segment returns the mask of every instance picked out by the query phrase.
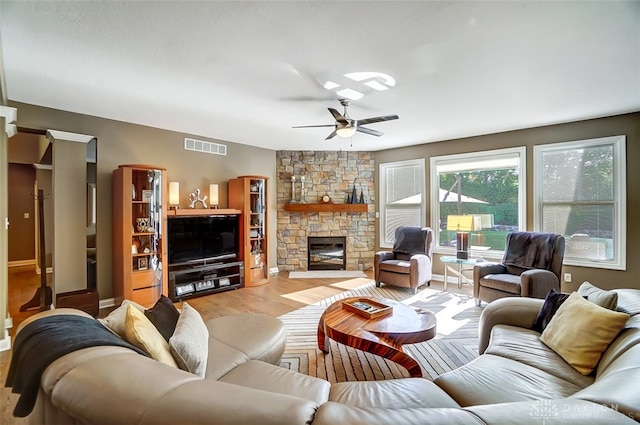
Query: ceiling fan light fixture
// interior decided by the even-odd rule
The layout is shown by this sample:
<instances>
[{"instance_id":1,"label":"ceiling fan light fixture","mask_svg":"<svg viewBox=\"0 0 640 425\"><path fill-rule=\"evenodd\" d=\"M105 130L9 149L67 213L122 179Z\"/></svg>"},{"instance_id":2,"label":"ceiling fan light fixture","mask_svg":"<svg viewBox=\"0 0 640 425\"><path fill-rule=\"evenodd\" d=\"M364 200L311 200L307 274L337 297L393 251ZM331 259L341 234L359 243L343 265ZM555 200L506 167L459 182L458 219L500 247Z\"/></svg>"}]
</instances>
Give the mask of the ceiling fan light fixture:
<instances>
[{"instance_id":1,"label":"ceiling fan light fixture","mask_svg":"<svg viewBox=\"0 0 640 425\"><path fill-rule=\"evenodd\" d=\"M349 138L353 136L356 132L357 128L355 124L350 124L336 129L336 134L341 137L345 138Z\"/></svg>"}]
</instances>

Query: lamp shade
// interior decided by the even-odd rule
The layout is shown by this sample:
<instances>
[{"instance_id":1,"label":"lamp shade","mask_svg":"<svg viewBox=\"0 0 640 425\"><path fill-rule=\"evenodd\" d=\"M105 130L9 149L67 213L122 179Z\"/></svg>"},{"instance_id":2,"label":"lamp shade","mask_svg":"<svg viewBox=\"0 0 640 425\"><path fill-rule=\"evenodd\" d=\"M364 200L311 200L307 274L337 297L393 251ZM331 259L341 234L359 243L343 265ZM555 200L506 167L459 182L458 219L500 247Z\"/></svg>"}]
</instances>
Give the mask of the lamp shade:
<instances>
[{"instance_id":1,"label":"lamp shade","mask_svg":"<svg viewBox=\"0 0 640 425\"><path fill-rule=\"evenodd\" d=\"M218 184L210 184L209 187L209 191L210 205L213 206L217 206L219 203L219 189Z\"/></svg>"},{"instance_id":2,"label":"lamp shade","mask_svg":"<svg viewBox=\"0 0 640 425\"><path fill-rule=\"evenodd\" d=\"M175 206L179 205L179 182L169 182L169 204L171 205L175 205Z\"/></svg>"},{"instance_id":3,"label":"lamp shade","mask_svg":"<svg viewBox=\"0 0 640 425\"><path fill-rule=\"evenodd\" d=\"M462 231L470 231L474 230L474 216L470 215L447 215L447 230Z\"/></svg>"}]
</instances>

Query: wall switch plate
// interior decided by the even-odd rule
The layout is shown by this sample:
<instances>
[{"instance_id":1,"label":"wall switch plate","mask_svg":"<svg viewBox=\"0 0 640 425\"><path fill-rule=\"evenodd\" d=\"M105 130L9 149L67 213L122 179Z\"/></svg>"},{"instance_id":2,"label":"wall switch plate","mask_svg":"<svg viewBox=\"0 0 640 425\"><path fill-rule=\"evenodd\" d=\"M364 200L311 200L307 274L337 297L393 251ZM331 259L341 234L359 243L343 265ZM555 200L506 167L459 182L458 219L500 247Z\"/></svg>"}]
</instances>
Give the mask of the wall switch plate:
<instances>
[{"instance_id":1,"label":"wall switch plate","mask_svg":"<svg viewBox=\"0 0 640 425\"><path fill-rule=\"evenodd\" d=\"M564 281L566 282L570 282L572 281L572 277L571 273L564 273Z\"/></svg>"}]
</instances>

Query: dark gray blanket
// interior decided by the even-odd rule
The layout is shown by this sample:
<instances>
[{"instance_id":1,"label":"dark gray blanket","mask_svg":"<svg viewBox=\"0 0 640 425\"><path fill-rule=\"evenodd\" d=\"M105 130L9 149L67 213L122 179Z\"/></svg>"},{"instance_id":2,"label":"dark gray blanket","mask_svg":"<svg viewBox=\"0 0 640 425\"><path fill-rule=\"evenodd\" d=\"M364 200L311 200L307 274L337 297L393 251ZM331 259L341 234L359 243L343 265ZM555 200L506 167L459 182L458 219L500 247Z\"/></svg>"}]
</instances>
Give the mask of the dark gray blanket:
<instances>
[{"instance_id":1,"label":"dark gray blanket","mask_svg":"<svg viewBox=\"0 0 640 425\"><path fill-rule=\"evenodd\" d=\"M516 266L521 268L530 269L542 269L549 270L551 266L555 244L557 239L560 235L549 233L517 232L510 233L508 244L508 249L505 253L503 260L503 264Z\"/></svg>"},{"instance_id":2,"label":"dark gray blanket","mask_svg":"<svg viewBox=\"0 0 640 425\"><path fill-rule=\"evenodd\" d=\"M56 315L39 319L25 326L18 334L14 342L12 357L5 386L12 387L12 392L21 394L13 412L14 417L24 417L30 414L35 404L42 373L55 360L71 352L88 347L109 345L126 347L146 356L146 353L114 334L96 320L87 317L72 315Z\"/></svg>"}]
</instances>

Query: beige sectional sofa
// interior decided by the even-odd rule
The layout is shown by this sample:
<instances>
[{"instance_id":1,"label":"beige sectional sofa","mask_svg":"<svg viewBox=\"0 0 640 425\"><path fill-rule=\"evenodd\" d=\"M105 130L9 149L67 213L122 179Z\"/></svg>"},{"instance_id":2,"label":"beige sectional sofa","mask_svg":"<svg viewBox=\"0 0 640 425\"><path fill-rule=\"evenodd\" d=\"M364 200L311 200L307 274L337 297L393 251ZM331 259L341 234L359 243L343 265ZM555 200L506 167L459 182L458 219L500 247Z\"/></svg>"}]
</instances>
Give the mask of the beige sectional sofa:
<instances>
[{"instance_id":1,"label":"beige sectional sofa","mask_svg":"<svg viewBox=\"0 0 640 425\"><path fill-rule=\"evenodd\" d=\"M256 424L291 425L366 424L633 424L640 420L640 314L640 290L619 290L618 309L631 314L626 327L606 351L593 375L584 376L575 371L560 357L540 342L540 334L530 329L543 302L537 299L507 298L493 302L484 309L481 319L479 357L467 365L431 381L419 378L333 384L276 366L284 350L285 332L278 320L264 315L246 314L209 320L206 324L209 334L209 347L205 378L165 365L126 348L109 346L85 348L66 355L53 362L43 374L35 408L28 421L33 424L168 424ZM73 309L40 313L34 320L53 314L84 314Z\"/></svg>"}]
</instances>

